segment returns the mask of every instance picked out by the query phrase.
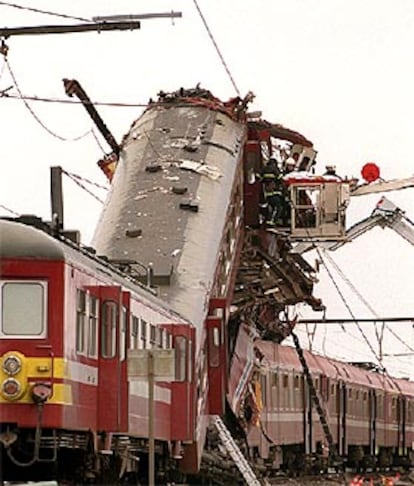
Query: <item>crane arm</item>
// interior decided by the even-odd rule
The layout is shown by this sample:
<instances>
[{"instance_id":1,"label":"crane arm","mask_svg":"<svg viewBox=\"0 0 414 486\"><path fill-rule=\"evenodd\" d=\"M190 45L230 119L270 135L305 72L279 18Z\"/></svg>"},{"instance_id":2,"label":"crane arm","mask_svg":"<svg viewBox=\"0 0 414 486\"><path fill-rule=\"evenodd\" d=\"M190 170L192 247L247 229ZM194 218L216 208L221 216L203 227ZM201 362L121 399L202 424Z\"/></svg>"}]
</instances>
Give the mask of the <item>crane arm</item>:
<instances>
[{"instance_id":1,"label":"crane arm","mask_svg":"<svg viewBox=\"0 0 414 486\"><path fill-rule=\"evenodd\" d=\"M80 100L95 124L117 157L120 151L120 147L119 145L110 131L95 108L92 102L78 81L73 79L71 80L67 79L63 79L63 82L65 89L66 94L71 97L74 95Z\"/></svg>"},{"instance_id":2,"label":"crane arm","mask_svg":"<svg viewBox=\"0 0 414 486\"><path fill-rule=\"evenodd\" d=\"M393 179L388 181L380 180L367 184L355 187L353 190L351 188L350 196L358 196L375 193L392 191L406 188L410 187L414 187L414 176L409 178L399 179Z\"/></svg>"}]
</instances>

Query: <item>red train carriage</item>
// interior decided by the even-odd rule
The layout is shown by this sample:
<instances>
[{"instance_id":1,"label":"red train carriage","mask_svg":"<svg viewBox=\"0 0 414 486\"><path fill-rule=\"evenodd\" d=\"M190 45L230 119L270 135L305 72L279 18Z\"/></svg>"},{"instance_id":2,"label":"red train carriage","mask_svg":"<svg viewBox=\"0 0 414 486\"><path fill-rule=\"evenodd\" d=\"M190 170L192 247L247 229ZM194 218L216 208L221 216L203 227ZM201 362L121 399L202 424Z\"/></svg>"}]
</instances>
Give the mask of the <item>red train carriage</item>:
<instances>
[{"instance_id":1,"label":"red train carriage","mask_svg":"<svg viewBox=\"0 0 414 486\"><path fill-rule=\"evenodd\" d=\"M393 378L378 372L304 352L306 361L321 405L333 438L335 453L353 467L366 468L414 465L413 441L414 437L414 383L405 380ZM310 397L309 389L303 374L303 369L294 348L256 340L256 354L261 357L256 362L255 380L260 393L246 395L241 414L250 417L248 424L248 442L253 451L267 463L270 468L300 469L316 460L315 468L322 465L317 459L323 459L327 442L319 416ZM250 412L256 409L256 415Z\"/></svg>"},{"instance_id":2,"label":"red train carriage","mask_svg":"<svg viewBox=\"0 0 414 486\"><path fill-rule=\"evenodd\" d=\"M148 388L145 382L127 382L127 351L134 348L177 348L177 381L172 384L160 383L155 385L155 406L154 429L159 460L158 469L168 474L169 463L180 451L180 441L193 441L195 428L194 389L194 328L184 319L166 307L151 291L98 258L94 258L86 252L53 238L41 230L16 222L0 221L1 244L0 399L1 430L0 435L4 479L42 478L46 471L57 473L52 468L44 468L44 462L58 460L60 477L71 477L83 481L104 470L91 459L110 453L112 463L116 456L124 458L124 473L146 455L148 443Z\"/></svg>"}]
</instances>

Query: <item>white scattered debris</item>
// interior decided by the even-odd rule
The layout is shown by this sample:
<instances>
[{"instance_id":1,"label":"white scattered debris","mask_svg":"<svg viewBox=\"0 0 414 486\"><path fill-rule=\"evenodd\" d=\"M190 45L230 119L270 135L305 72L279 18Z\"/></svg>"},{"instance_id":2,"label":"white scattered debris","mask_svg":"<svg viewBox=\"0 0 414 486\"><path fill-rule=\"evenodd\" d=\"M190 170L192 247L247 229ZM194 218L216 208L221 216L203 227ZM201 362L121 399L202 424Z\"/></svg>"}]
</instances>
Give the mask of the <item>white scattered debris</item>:
<instances>
[{"instance_id":1,"label":"white scattered debris","mask_svg":"<svg viewBox=\"0 0 414 486\"><path fill-rule=\"evenodd\" d=\"M204 164L200 162L193 161L191 160L181 159L179 165L178 165L180 169L193 171L206 176L213 180L218 180L222 175L217 167Z\"/></svg>"},{"instance_id":2,"label":"white scattered debris","mask_svg":"<svg viewBox=\"0 0 414 486\"><path fill-rule=\"evenodd\" d=\"M135 197L134 198L135 201L143 199L147 197L147 195L145 194L140 194Z\"/></svg>"},{"instance_id":3,"label":"white scattered debris","mask_svg":"<svg viewBox=\"0 0 414 486\"><path fill-rule=\"evenodd\" d=\"M180 149L183 148L191 142L188 139L184 138L178 138L180 139L175 139L171 141L164 145L164 148L176 148Z\"/></svg>"},{"instance_id":4,"label":"white scattered debris","mask_svg":"<svg viewBox=\"0 0 414 486\"><path fill-rule=\"evenodd\" d=\"M172 257L176 257L181 251L181 249L175 249L171 254Z\"/></svg>"}]
</instances>

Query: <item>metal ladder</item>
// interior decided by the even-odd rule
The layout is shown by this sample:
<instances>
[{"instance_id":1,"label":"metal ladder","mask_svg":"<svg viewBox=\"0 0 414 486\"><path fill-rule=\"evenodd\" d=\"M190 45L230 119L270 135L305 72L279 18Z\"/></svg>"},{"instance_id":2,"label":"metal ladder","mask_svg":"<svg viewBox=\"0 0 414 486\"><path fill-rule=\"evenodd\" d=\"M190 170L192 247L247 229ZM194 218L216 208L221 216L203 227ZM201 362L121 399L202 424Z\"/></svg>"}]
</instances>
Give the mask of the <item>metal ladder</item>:
<instances>
[{"instance_id":1,"label":"metal ladder","mask_svg":"<svg viewBox=\"0 0 414 486\"><path fill-rule=\"evenodd\" d=\"M326 413L321 404L319 398L318 394L314 386L312 377L308 366L302 349L298 338L296 334L292 332L291 334L293 339L298 356L303 368L303 369L307 384L308 384L311 397L315 405L316 410L319 416L319 419L326 439L328 443L329 451L329 456L335 456L335 450L333 437L328 424Z\"/></svg>"},{"instance_id":2,"label":"metal ladder","mask_svg":"<svg viewBox=\"0 0 414 486\"><path fill-rule=\"evenodd\" d=\"M221 440L243 477L247 485L252 486L261 486L260 482L257 478L251 467L237 445L229 431L219 416L213 416L212 419L215 426L219 434Z\"/></svg>"}]
</instances>

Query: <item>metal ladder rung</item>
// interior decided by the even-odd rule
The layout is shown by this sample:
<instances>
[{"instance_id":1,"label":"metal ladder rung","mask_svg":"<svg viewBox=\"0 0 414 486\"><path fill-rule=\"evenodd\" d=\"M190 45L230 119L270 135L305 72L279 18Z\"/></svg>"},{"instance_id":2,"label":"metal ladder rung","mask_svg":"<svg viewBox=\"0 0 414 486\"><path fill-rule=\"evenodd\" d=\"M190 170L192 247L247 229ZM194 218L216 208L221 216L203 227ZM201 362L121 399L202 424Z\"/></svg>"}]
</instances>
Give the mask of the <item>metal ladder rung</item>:
<instances>
[{"instance_id":1,"label":"metal ladder rung","mask_svg":"<svg viewBox=\"0 0 414 486\"><path fill-rule=\"evenodd\" d=\"M261 486L261 484L257 478L250 465L244 456L241 452L227 428L224 424L219 416L215 416L213 419L215 425L219 433L221 441L229 453L243 477L246 482L249 486Z\"/></svg>"}]
</instances>

